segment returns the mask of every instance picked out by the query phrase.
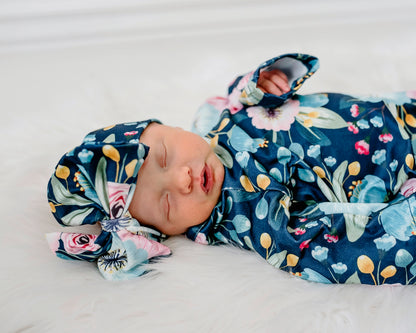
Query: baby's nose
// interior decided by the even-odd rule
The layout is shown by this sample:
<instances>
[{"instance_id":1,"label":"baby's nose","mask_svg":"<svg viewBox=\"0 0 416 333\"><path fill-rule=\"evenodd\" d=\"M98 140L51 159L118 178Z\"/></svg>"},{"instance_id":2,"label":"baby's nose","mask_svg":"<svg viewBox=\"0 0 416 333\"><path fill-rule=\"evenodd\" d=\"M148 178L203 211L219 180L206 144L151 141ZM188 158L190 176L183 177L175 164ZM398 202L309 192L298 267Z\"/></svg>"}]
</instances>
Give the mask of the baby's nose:
<instances>
[{"instance_id":1,"label":"baby's nose","mask_svg":"<svg viewBox=\"0 0 416 333\"><path fill-rule=\"evenodd\" d=\"M181 193L186 194L191 192L192 190L192 171L189 167L185 166L181 166L183 167L178 168L178 171L173 177L177 178L172 180L176 185L177 190Z\"/></svg>"}]
</instances>

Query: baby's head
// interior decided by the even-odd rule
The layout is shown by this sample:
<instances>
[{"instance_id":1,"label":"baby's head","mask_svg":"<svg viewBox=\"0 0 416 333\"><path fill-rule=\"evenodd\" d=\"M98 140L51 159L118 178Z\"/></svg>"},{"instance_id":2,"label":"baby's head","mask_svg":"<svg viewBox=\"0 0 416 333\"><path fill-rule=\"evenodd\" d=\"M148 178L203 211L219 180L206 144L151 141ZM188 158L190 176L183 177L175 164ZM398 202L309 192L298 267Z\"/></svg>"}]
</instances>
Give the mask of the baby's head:
<instances>
[{"instance_id":1,"label":"baby's head","mask_svg":"<svg viewBox=\"0 0 416 333\"><path fill-rule=\"evenodd\" d=\"M52 211L58 222L68 225L93 224L98 221L116 219L129 214L143 225L152 227L167 235L176 235L184 232L189 228L201 223L207 219L218 201L224 176L224 167L209 145L202 137L182 129L163 125L154 120L136 123L120 124L92 132L86 136L83 143L65 155L58 164L56 170L49 183L48 196Z\"/></svg>"},{"instance_id":2,"label":"baby's head","mask_svg":"<svg viewBox=\"0 0 416 333\"><path fill-rule=\"evenodd\" d=\"M210 215L218 201L224 177L224 167L209 145L202 137L177 127L172 127L152 122L141 135L140 142L149 147L149 152L139 171L135 192L129 208L131 215L144 225L149 225L168 235L174 235L183 233L189 228L205 221Z\"/></svg>"}]
</instances>

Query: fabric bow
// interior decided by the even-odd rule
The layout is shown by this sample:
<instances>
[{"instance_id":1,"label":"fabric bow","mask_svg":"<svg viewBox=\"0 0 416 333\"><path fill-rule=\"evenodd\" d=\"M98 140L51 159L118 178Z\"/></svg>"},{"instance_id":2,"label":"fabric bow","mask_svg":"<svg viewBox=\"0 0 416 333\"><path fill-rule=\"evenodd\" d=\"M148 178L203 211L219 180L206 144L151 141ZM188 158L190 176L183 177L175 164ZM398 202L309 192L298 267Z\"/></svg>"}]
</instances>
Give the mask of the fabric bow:
<instances>
[{"instance_id":1,"label":"fabric bow","mask_svg":"<svg viewBox=\"0 0 416 333\"><path fill-rule=\"evenodd\" d=\"M92 261L96 261L100 272L108 280L121 280L139 276L146 272L146 265L151 258L172 254L170 249L158 242L166 237L158 231L143 226L129 214L128 208L134 193L139 169L147 155L148 147L139 142L140 135L147 126L155 120L140 122L119 124L89 133L81 145L64 155L59 162L48 184L48 198L52 213L59 223L66 226L76 226L100 223L102 230L99 235L89 234L56 232L48 234L47 238L50 248L59 258Z\"/></svg>"}]
</instances>

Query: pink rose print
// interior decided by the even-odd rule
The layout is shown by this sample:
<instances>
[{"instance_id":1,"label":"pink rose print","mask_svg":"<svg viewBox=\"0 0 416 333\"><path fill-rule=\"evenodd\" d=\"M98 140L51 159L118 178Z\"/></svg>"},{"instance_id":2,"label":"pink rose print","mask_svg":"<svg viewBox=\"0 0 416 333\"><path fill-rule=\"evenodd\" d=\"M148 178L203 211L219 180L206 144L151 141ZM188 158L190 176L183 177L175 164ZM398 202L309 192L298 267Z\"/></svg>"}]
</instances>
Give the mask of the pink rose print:
<instances>
[{"instance_id":1,"label":"pink rose print","mask_svg":"<svg viewBox=\"0 0 416 333\"><path fill-rule=\"evenodd\" d=\"M337 235L325 234L324 237L327 241L329 243L334 243L338 242L339 238Z\"/></svg>"},{"instance_id":2,"label":"pink rose print","mask_svg":"<svg viewBox=\"0 0 416 333\"><path fill-rule=\"evenodd\" d=\"M369 155L369 144L365 141L363 140L361 140L355 143L355 149L357 150L358 154L363 155Z\"/></svg>"},{"instance_id":3,"label":"pink rose print","mask_svg":"<svg viewBox=\"0 0 416 333\"><path fill-rule=\"evenodd\" d=\"M94 243L98 236L96 235L90 235L74 233L61 233L60 238L63 242L65 251L70 254L78 254L82 253L86 251L95 251L102 247Z\"/></svg>"},{"instance_id":4,"label":"pink rose print","mask_svg":"<svg viewBox=\"0 0 416 333\"><path fill-rule=\"evenodd\" d=\"M126 138L128 140L135 136L138 132L139 131L132 131L128 132L125 132L124 135Z\"/></svg>"},{"instance_id":5,"label":"pink rose print","mask_svg":"<svg viewBox=\"0 0 416 333\"><path fill-rule=\"evenodd\" d=\"M299 101L293 100L289 100L280 107L275 109L267 109L259 106L247 108L247 113L250 118L252 118L252 123L256 128L269 130L280 131L286 131L290 129L292 123L294 122L295 118L299 111Z\"/></svg>"},{"instance_id":6,"label":"pink rose print","mask_svg":"<svg viewBox=\"0 0 416 333\"><path fill-rule=\"evenodd\" d=\"M158 242L149 239L143 236L134 234L130 232L125 229L121 230L116 233L123 242L128 241L132 241L135 245L137 249L141 249L145 250L148 254L148 259L156 256L169 255L171 252L169 248L162 244Z\"/></svg>"},{"instance_id":7,"label":"pink rose print","mask_svg":"<svg viewBox=\"0 0 416 333\"><path fill-rule=\"evenodd\" d=\"M295 231L295 235L302 235L307 232L306 231L306 230L302 228L296 228Z\"/></svg>"},{"instance_id":8,"label":"pink rose print","mask_svg":"<svg viewBox=\"0 0 416 333\"><path fill-rule=\"evenodd\" d=\"M359 108L357 104L353 104L350 109L351 114L354 118L358 116L359 114Z\"/></svg>"},{"instance_id":9,"label":"pink rose print","mask_svg":"<svg viewBox=\"0 0 416 333\"><path fill-rule=\"evenodd\" d=\"M414 178L412 178L405 181L405 182L400 189L400 193L406 197L408 197L412 194L416 192L416 179Z\"/></svg>"},{"instance_id":10,"label":"pink rose print","mask_svg":"<svg viewBox=\"0 0 416 333\"><path fill-rule=\"evenodd\" d=\"M197 237L195 238L195 242L203 245L207 245L208 243L206 237L206 235L202 233L198 233Z\"/></svg>"},{"instance_id":11,"label":"pink rose print","mask_svg":"<svg viewBox=\"0 0 416 333\"><path fill-rule=\"evenodd\" d=\"M388 133L384 133L386 134L380 134L378 138L379 138L380 141L384 143L390 142L394 139L393 138L392 134Z\"/></svg>"},{"instance_id":12,"label":"pink rose print","mask_svg":"<svg viewBox=\"0 0 416 333\"><path fill-rule=\"evenodd\" d=\"M299 245L300 250L302 250L309 247L309 244L311 240L310 238L309 240L307 240L303 242Z\"/></svg>"},{"instance_id":13,"label":"pink rose print","mask_svg":"<svg viewBox=\"0 0 416 333\"><path fill-rule=\"evenodd\" d=\"M107 182L107 186L109 198L110 214L110 218L112 219L120 217L123 213L130 187L130 185L121 183Z\"/></svg>"},{"instance_id":14,"label":"pink rose print","mask_svg":"<svg viewBox=\"0 0 416 333\"><path fill-rule=\"evenodd\" d=\"M354 133L355 134L357 134L359 131L358 127L353 123L349 122L346 124L350 125L348 126L348 130Z\"/></svg>"}]
</instances>

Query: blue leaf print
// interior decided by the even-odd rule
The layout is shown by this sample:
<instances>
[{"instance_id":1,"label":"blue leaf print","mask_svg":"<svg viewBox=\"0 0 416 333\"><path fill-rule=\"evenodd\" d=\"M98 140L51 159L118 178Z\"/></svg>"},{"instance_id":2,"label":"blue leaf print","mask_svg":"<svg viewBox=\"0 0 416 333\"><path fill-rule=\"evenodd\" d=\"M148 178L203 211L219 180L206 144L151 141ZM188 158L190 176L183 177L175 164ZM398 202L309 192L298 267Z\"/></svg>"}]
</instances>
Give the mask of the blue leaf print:
<instances>
[{"instance_id":1,"label":"blue leaf print","mask_svg":"<svg viewBox=\"0 0 416 333\"><path fill-rule=\"evenodd\" d=\"M277 158L279 162L280 163L284 165L288 163L290 161L291 157L292 156L291 151L284 147L280 147L277 152Z\"/></svg>"},{"instance_id":2,"label":"blue leaf print","mask_svg":"<svg viewBox=\"0 0 416 333\"><path fill-rule=\"evenodd\" d=\"M236 153L235 158L238 163L243 169L246 168L250 157L249 153L246 151L240 152L240 151Z\"/></svg>"},{"instance_id":3,"label":"blue leaf print","mask_svg":"<svg viewBox=\"0 0 416 333\"><path fill-rule=\"evenodd\" d=\"M262 198L258 203L256 206L255 213L257 218L260 220L264 219L267 216L268 212L268 204L266 199L264 198Z\"/></svg>"},{"instance_id":4,"label":"blue leaf print","mask_svg":"<svg viewBox=\"0 0 416 333\"><path fill-rule=\"evenodd\" d=\"M233 218L232 222L234 226L237 233L243 233L249 230L250 230L251 226L250 220L245 216L243 215L237 215Z\"/></svg>"},{"instance_id":5,"label":"blue leaf print","mask_svg":"<svg viewBox=\"0 0 416 333\"><path fill-rule=\"evenodd\" d=\"M315 181L315 174L311 171L307 169L298 169L298 175L300 179L306 182L310 182L311 183Z\"/></svg>"},{"instance_id":6,"label":"blue leaf print","mask_svg":"<svg viewBox=\"0 0 416 333\"><path fill-rule=\"evenodd\" d=\"M314 108L323 106L328 103L329 99L327 94L313 94L309 95L297 95L297 98L300 103L300 106L305 107L310 107Z\"/></svg>"},{"instance_id":7,"label":"blue leaf print","mask_svg":"<svg viewBox=\"0 0 416 333\"><path fill-rule=\"evenodd\" d=\"M256 160L254 160L254 163L256 167L259 171L263 173L267 173L267 172L263 165L262 165Z\"/></svg>"},{"instance_id":8,"label":"blue leaf print","mask_svg":"<svg viewBox=\"0 0 416 333\"><path fill-rule=\"evenodd\" d=\"M416 263L414 263L410 268L409 270L412 275L415 276L416 276Z\"/></svg>"},{"instance_id":9,"label":"blue leaf print","mask_svg":"<svg viewBox=\"0 0 416 333\"><path fill-rule=\"evenodd\" d=\"M257 198L261 193L259 192L248 192L241 190L237 191L233 191L230 193L232 197L234 202L238 203L241 202L250 201Z\"/></svg>"},{"instance_id":10,"label":"blue leaf print","mask_svg":"<svg viewBox=\"0 0 416 333\"><path fill-rule=\"evenodd\" d=\"M229 230L229 234L232 240L236 243L242 246L243 246L243 245L238 236L236 232L237 231L231 230Z\"/></svg>"},{"instance_id":11,"label":"blue leaf print","mask_svg":"<svg viewBox=\"0 0 416 333\"><path fill-rule=\"evenodd\" d=\"M281 183L283 182L283 178L281 172L276 168L272 168L269 173L269 174L279 182Z\"/></svg>"},{"instance_id":12,"label":"blue leaf print","mask_svg":"<svg viewBox=\"0 0 416 333\"><path fill-rule=\"evenodd\" d=\"M327 284L331 284L331 281L329 280L319 273L309 268L305 268L302 272L302 273L301 277L306 280L314 282L324 283Z\"/></svg>"},{"instance_id":13,"label":"blue leaf print","mask_svg":"<svg viewBox=\"0 0 416 333\"><path fill-rule=\"evenodd\" d=\"M228 196L226 200L225 209L227 214L229 214L231 211L233 204L233 200L231 196Z\"/></svg>"},{"instance_id":14,"label":"blue leaf print","mask_svg":"<svg viewBox=\"0 0 416 333\"><path fill-rule=\"evenodd\" d=\"M404 268L410 264L413 260L413 257L407 250L403 249L399 249L396 254L395 258L395 262L396 266Z\"/></svg>"},{"instance_id":15,"label":"blue leaf print","mask_svg":"<svg viewBox=\"0 0 416 333\"><path fill-rule=\"evenodd\" d=\"M255 153L259 147L255 140L251 138L248 134L239 127L238 126L234 126L228 134L230 137L230 143L233 148L238 151L247 151L253 153Z\"/></svg>"},{"instance_id":16,"label":"blue leaf print","mask_svg":"<svg viewBox=\"0 0 416 333\"><path fill-rule=\"evenodd\" d=\"M293 143L289 146L289 150L296 154L300 159L303 159L304 157L304 151L302 145L301 145L298 143Z\"/></svg>"},{"instance_id":17,"label":"blue leaf print","mask_svg":"<svg viewBox=\"0 0 416 333\"><path fill-rule=\"evenodd\" d=\"M269 207L269 211L268 222L271 227L275 230L278 231L281 227L286 215L284 208L281 203L279 198L274 197L271 201Z\"/></svg>"}]
</instances>

